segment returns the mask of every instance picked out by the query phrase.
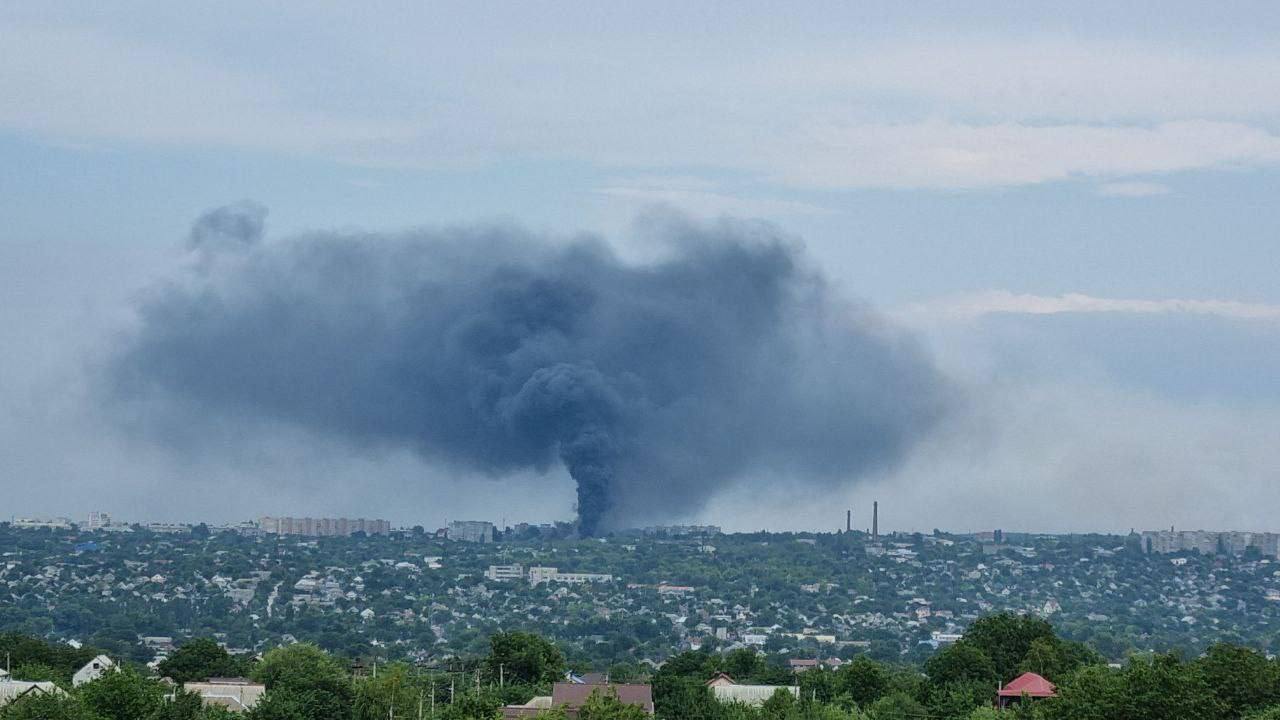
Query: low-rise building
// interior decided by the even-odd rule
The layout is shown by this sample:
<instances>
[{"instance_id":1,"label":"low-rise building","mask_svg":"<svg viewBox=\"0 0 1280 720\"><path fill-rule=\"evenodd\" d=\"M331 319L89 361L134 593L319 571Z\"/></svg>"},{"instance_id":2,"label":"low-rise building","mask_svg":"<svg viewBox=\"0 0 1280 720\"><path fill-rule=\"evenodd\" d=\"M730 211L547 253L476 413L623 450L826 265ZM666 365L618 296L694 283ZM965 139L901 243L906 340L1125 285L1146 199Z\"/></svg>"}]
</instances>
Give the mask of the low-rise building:
<instances>
[{"instance_id":1,"label":"low-rise building","mask_svg":"<svg viewBox=\"0 0 1280 720\"><path fill-rule=\"evenodd\" d=\"M640 706L647 715L653 716L654 712L651 686L646 684L592 683L558 682L554 684L552 695L535 697L529 702L522 705L511 705L503 708L503 720L511 720L534 717L553 708L562 708L569 719L577 718L580 709L594 693L616 696L622 704Z\"/></svg>"},{"instance_id":2,"label":"low-rise building","mask_svg":"<svg viewBox=\"0 0 1280 720\"><path fill-rule=\"evenodd\" d=\"M559 572L557 567L545 567L536 566L528 568L528 576L530 584L537 585L543 582L551 582L575 584L598 582L611 582L614 578L612 574L596 573L579 573L571 572L565 573Z\"/></svg>"},{"instance_id":3,"label":"low-rise building","mask_svg":"<svg viewBox=\"0 0 1280 720\"><path fill-rule=\"evenodd\" d=\"M524 569L522 565L518 564L510 565L490 565L486 573L486 578L496 581L511 580L518 580L524 578Z\"/></svg>"},{"instance_id":4,"label":"low-rise building","mask_svg":"<svg viewBox=\"0 0 1280 720\"><path fill-rule=\"evenodd\" d=\"M235 712L242 712L252 709L257 703L266 689L265 685L254 683L244 678L211 678L206 682L189 682L183 685L184 690L199 694L205 706L219 706Z\"/></svg>"},{"instance_id":5,"label":"low-rise building","mask_svg":"<svg viewBox=\"0 0 1280 720\"><path fill-rule=\"evenodd\" d=\"M83 666L73 675L72 684L76 687L97 679L107 672L115 668L115 663L104 655L98 655Z\"/></svg>"}]
</instances>

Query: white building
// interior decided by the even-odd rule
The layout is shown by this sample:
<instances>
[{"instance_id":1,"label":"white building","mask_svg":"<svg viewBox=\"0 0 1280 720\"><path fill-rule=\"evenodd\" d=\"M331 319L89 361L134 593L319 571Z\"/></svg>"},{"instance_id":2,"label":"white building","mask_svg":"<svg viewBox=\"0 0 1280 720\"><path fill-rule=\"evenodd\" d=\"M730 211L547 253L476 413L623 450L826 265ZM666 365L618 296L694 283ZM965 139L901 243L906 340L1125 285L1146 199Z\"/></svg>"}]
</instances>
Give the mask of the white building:
<instances>
[{"instance_id":1,"label":"white building","mask_svg":"<svg viewBox=\"0 0 1280 720\"><path fill-rule=\"evenodd\" d=\"M486 573L487 578L494 581L517 580L524 578L524 569L522 565L517 564L511 565L490 565Z\"/></svg>"},{"instance_id":2,"label":"white building","mask_svg":"<svg viewBox=\"0 0 1280 720\"><path fill-rule=\"evenodd\" d=\"M27 529L37 529L46 528L60 530L66 530L71 528L72 522L69 518L63 517L58 517L54 518L12 518L11 525L16 528Z\"/></svg>"},{"instance_id":3,"label":"white building","mask_svg":"<svg viewBox=\"0 0 1280 720\"><path fill-rule=\"evenodd\" d=\"M560 573L556 567L545 567L535 566L529 568L528 577L531 585L536 585L543 582L554 582L574 584L597 582L610 582L615 579L611 574L595 573Z\"/></svg>"},{"instance_id":4,"label":"white building","mask_svg":"<svg viewBox=\"0 0 1280 720\"><path fill-rule=\"evenodd\" d=\"M52 682L44 681L27 681L11 679L6 671L0 668L0 708L19 699L30 695L47 694L63 694L63 691Z\"/></svg>"},{"instance_id":5,"label":"white building","mask_svg":"<svg viewBox=\"0 0 1280 720\"><path fill-rule=\"evenodd\" d=\"M99 511L92 511L88 513L86 528L88 530L95 530L104 528L112 524L111 516L108 513Z\"/></svg>"},{"instance_id":6,"label":"white building","mask_svg":"<svg viewBox=\"0 0 1280 720\"><path fill-rule=\"evenodd\" d=\"M447 530L447 539L456 541L482 543L490 543L495 541L495 528L491 522L483 521L451 521Z\"/></svg>"},{"instance_id":7,"label":"white building","mask_svg":"<svg viewBox=\"0 0 1280 720\"><path fill-rule=\"evenodd\" d=\"M107 672L115 668L115 663L104 655L99 655L88 662L73 675L73 686L77 687L97 679Z\"/></svg>"},{"instance_id":8,"label":"white building","mask_svg":"<svg viewBox=\"0 0 1280 720\"><path fill-rule=\"evenodd\" d=\"M242 712L253 708L265 691L265 686L240 678L212 678L206 682L190 682L183 685L184 690L199 694L204 705L209 706L217 705L235 712Z\"/></svg>"}]
</instances>

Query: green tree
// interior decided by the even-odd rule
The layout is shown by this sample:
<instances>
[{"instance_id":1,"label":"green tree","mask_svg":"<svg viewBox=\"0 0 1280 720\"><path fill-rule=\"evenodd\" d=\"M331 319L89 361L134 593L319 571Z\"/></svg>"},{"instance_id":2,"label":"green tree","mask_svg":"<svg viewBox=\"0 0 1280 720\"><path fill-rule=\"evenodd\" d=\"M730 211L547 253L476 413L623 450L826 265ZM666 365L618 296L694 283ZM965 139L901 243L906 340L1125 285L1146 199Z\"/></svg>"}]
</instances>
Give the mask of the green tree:
<instances>
[{"instance_id":1,"label":"green tree","mask_svg":"<svg viewBox=\"0 0 1280 720\"><path fill-rule=\"evenodd\" d=\"M796 708L798 704L796 697L788 689L780 688L764 701L761 707L761 717L773 720L780 720L784 718Z\"/></svg>"},{"instance_id":2,"label":"green tree","mask_svg":"<svg viewBox=\"0 0 1280 720\"><path fill-rule=\"evenodd\" d=\"M945 647L933 654L925 663L925 671L929 678L930 683L938 686L956 683L976 682L989 684L994 691L998 677L995 666L991 658L974 644L960 642Z\"/></svg>"},{"instance_id":3,"label":"green tree","mask_svg":"<svg viewBox=\"0 0 1280 720\"><path fill-rule=\"evenodd\" d=\"M616 691L610 690L606 692L596 688L578 710L578 720L647 720L648 714L645 709L637 705L625 703L619 700Z\"/></svg>"},{"instance_id":4,"label":"green tree","mask_svg":"<svg viewBox=\"0 0 1280 720\"><path fill-rule=\"evenodd\" d=\"M1034 641L1041 638L1051 641L1056 640L1051 624L1039 618L1009 613L1000 613L980 618L970 626L956 647L964 645L980 650L990 659L999 680L1006 682L1017 676L1019 665L1027 655Z\"/></svg>"},{"instance_id":5,"label":"green tree","mask_svg":"<svg viewBox=\"0 0 1280 720\"><path fill-rule=\"evenodd\" d=\"M1248 648L1222 643L1212 646L1196 663L1203 672L1206 681L1225 708L1228 718L1238 718L1248 713L1280 702L1280 670L1274 662L1269 661L1262 654Z\"/></svg>"},{"instance_id":6,"label":"green tree","mask_svg":"<svg viewBox=\"0 0 1280 720\"><path fill-rule=\"evenodd\" d=\"M365 678L356 681L354 696L354 720L384 720L390 717L416 717L416 713L423 696L420 688L414 684L406 666L402 664L393 664L380 671L377 677Z\"/></svg>"},{"instance_id":7,"label":"green tree","mask_svg":"<svg viewBox=\"0 0 1280 720\"><path fill-rule=\"evenodd\" d=\"M472 691L460 695L439 714L446 720L495 720L501 717L501 703L499 698L495 695L483 692L479 693Z\"/></svg>"},{"instance_id":8,"label":"green tree","mask_svg":"<svg viewBox=\"0 0 1280 720\"><path fill-rule=\"evenodd\" d=\"M721 669L739 682L748 682L754 677L758 670L763 664L759 656L754 650L743 648L732 651L725 655L721 665Z\"/></svg>"},{"instance_id":9,"label":"green tree","mask_svg":"<svg viewBox=\"0 0 1280 720\"><path fill-rule=\"evenodd\" d=\"M848 694L859 707L866 707L882 697L889 691L892 679L891 673L881 664L864 656L859 656L841 666L836 672L836 690L838 694Z\"/></svg>"},{"instance_id":10,"label":"green tree","mask_svg":"<svg viewBox=\"0 0 1280 720\"><path fill-rule=\"evenodd\" d=\"M86 706L96 714L107 720L137 720L150 717L158 711L164 702L165 689L157 682L143 676L131 666L121 666L78 688L77 692Z\"/></svg>"},{"instance_id":11,"label":"green tree","mask_svg":"<svg viewBox=\"0 0 1280 720\"><path fill-rule=\"evenodd\" d=\"M541 685L548 685L562 678L566 667L563 654L554 644L535 634L524 632L501 632L490 637L490 650L484 661L484 667L487 675L496 681L500 676L507 681Z\"/></svg>"},{"instance_id":12,"label":"green tree","mask_svg":"<svg viewBox=\"0 0 1280 720\"><path fill-rule=\"evenodd\" d=\"M53 694L37 693L25 696L0 710L0 717L4 720L102 720L102 717L96 714L83 703L78 696L63 694Z\"/></svg>"},{"instance_id":13,"label":"green tree","mask_svg":"<svg viewBox=\"0 0 1280 720\"><path fill-rule=\"evenodd\" d=\"M185 643L177 648L173 654L158 665L157 669L161 675L180 683L206 680L211 677L234 677L243 673L245 669L242 663L230 655L213 638L196 638Z\"/></svg>"},{"instance_id":14,"label":"green tree","mask_svg":"<svg viewBox=\"0 0 1280 720\"><path fill-rule=\"evenodd\" d=\"M928 709L908 694L898 692L894 692L879 699L867 708L867 714L871 720L920 720L928 717Z\"/></svg>"},{"instance_id":15,"label":"green tree","mask_svg":"<svg viewBox=\"0 0 1280 720\"><path fill-rule=\"evenodd\" d=\"M28 681L47 681L67 684L64 676L57 669L39 662L32 662L14 667L12 671L13 679Z\"/></svg>"},{"instance_id":16,"label":"green tree","mask_svg":"<svg viewBox=\"0 0 1280 720\"><path fill-rule=\"evenodd\" d=\"M342 720L352 717L353 688L349 677L339 662L314 645L300 643L270 650L253 670L253 677L266 685L267 691L251 714L254 720Z\"/></svg>"},{"instance_id":17,"label":"green tree","mask_svg":"<svg viewBox=\"0 0 1280 720\"><path fill-rule=\"evenodd\" d=\"M943 720L966 720L975 708L991 703L994 697L994 688L986 682L970 681L966 682L952 682L945 685L933 687L929 695L928 708L931 717Z\"/></svg>"}]
</instances>

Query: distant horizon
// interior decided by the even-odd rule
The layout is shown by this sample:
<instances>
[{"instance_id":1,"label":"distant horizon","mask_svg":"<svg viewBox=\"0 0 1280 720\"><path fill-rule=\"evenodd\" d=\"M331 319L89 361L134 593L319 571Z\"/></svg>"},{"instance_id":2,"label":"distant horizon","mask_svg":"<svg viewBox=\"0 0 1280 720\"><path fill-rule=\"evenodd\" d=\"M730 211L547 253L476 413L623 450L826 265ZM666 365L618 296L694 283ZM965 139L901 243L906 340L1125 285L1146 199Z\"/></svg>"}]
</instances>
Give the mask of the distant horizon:
<instances>
[{"instance_id":1,"label":"distant horizon","mask_svg":"<svg viewBox=\"0 0 1280 720\"><path fill-rule=\"evenodd\" d=\"M935 529L947 535L967 536L999 531L1007 535L1058 536L1096 535L1122 537L1131 533L1168 532L1169 527L1143 527L1135 526L1125 530L1033 530L1004 527L988 527L977 529L949 529L941 527L927 529L881 529L880 536L905 535L930 535ZM260 513L251 518L216 521L184 519L120 519L111 511L100 511L110 516L113 525L138 525L157 524L190 526L205 525L212 528L228 528L247 523L256 524L261 517L282 517L324 519L359 519L383 521L388 519L372 515L333 514L313 515L274 513ZM606 530L600 537L642 531L649 528L677 528L697 526L718 526L722 535L744 535L753 533L835 535L847 532L842 528L785 528L727 529L712 522L676 522ZM531 526L550 525L572 525L574 521L568 519L509 522L504 526L495 521L479 517L451 518L437 525L414 522L407 524L391 524L392 532L408 531L419 525L430 533L447 528L449 522L460 521L491 522L497 530L510 530L523 523ZM64 519L79 527L87 523L88 512L79 516L71 515L27 513L10 513L8 518L0 521L6 523L22 520L42 522ZM1274 530L1251 528L1179 528L1175 527L1173 532L1238 533L1259 533L1280 534L1280 529ZM871 536L871 528L855 527L850 532Z\"/></svg>"}]
</instances>

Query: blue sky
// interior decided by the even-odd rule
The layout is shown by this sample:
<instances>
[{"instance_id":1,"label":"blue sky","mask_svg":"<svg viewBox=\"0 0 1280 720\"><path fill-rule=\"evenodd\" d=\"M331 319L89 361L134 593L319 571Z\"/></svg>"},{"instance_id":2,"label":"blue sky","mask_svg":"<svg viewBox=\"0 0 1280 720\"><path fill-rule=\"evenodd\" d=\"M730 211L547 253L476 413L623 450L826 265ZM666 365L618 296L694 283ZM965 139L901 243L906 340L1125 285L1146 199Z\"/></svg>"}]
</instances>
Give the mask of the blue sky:
<instances>
[{"instance_id":1,"label":"blue sky","mask_svg":"<svg viewBox=\"0 0 1280 720\"><path fill-rule=\"evenodd\" d=\"M0 378L0 445L14 461L0 481L17 514L110 510L185 517L193 513L168 492L175 474L200 478L215 520L272 512L361 512L434 522L493 507L442 471L407 457L349 457L336 450L312 470L344 477L419 476L421 513L376 500L378 489L319 499L288 469L315 450L313 439L291 438L263 451L261 462L186 463L102 429L83 371L130 324L134 298L182 262L182 238L200 212L244 197L268 205L271 238L325 228L397 229L506 218L548 234L599 233L639 262L654 252L632 228L633 218L658 203L695 215L763 218L804 241L811 260L848 296L866 301L916 334L977 399L972 414L892 475L850 486L842 503L904 508L898 526L975 528L1019 523L1047 529L1114 529L1172 524L1276 529L1266 509L1280 499L1280 458L1271 444L1280 423L1280 282L1280 207L1280 10L1272 3L910 3L800 3L779 14L775 3L531 3L211 4L15 3L0 9ZM571 492L521 494L518 483L492 486L508 516L564 517ZM733 527L839 524L778 519L746 498L727 496L700 518ZM791 502L784 480L759 480L778 502ZM229 507L214 487L234 487L245 503Z\"/></svg>"}]
</instances>

